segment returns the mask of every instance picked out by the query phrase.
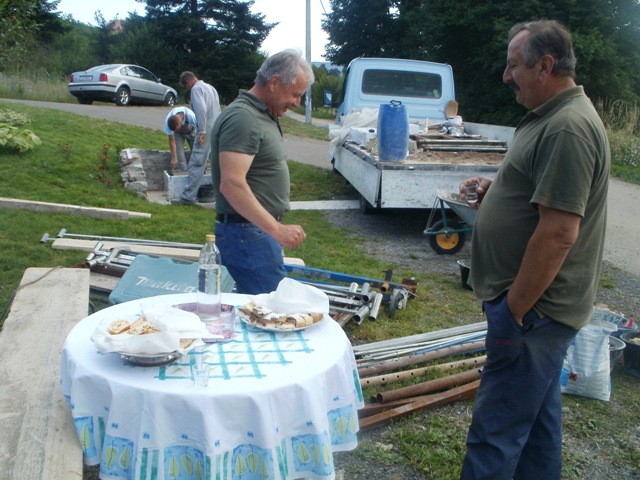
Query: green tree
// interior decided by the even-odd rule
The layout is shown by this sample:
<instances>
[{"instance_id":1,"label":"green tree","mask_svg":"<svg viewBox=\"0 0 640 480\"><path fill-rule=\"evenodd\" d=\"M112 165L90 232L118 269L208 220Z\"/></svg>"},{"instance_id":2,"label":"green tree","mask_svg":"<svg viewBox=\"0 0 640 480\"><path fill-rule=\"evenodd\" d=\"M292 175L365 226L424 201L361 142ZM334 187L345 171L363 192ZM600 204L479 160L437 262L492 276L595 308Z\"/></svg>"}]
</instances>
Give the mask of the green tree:
<instances>
[{"instance_id":1,"label":"green tree","mask_svg":"<svg viewBox=\"0 0 640 480\"><path fill-rule=\"evenodd\" d=\"M0 71L5 71L19 68L27 52L28 42L32 34L35 24L33 17L37 4L36 0L0 0Z\"/></svg>"},{"instance_id":2,"label":"green tree","mask_svg":"<svg viewBox=\"0 0 640 480\"><path fill-rule=\"evenodd\" d=\"M175 61L164 68L173 68L174 76L184 70L191 70L200 78L215 86L223 103L228 103L236 97L239 88L249 88L253 83L255 73L263 58L258 52L260 46L274 25L265 23L263 14L251 14L250 8L254 1L245 2L230 0L146 0L147 21L151 24L154 31L167 46L167 55Z\"/></svg>"},{"instance_id":3,"label":"green tree","mask_svg":"<svg viewBox=\"0 0 640 480\"><path fill-rule=\"evenodd\" d=\"M362 56L373 57L393 57L396 50L396 45L399 22L398 9L400 2L395 0L369 0L365 2L360 0L331 0L331 6L332 10L323 21L323 29L328 33L329 44L326 50L326 58L335 64L345 66L354 58Z\"/></svg>"},{"instance_id":4,"label":"green tree","mask_svg":"<svg viewBox=\"0 0 640 480\"><path fill-rule=\"evenodd\" d=\"M640 5L637 0L558 0L554 1L526 0L495 0L491 2L480 2L469 0L399 0L395 2L380 2L388 6L370 14L390 17L388 22L369 23L358 15L366 13L369 2L359 8L357 0L332 0L332 9L323 25L333 45L327 52L327 57L336 64L345 65L358 55L397 57L436 61L453 65L457 98L463 119L491 123L514 124L525 111L513 100L513 94L502 86L502 75L506 59L507 32L514 23L542 18L556 18L572 31L578 63L577 67L578 83L584 85L587 93L594 100L619 100L635 103L640 99L640 74L637 67L640 60ZM352 44L341 42L342 36L366 28L373 33L375 27L375 35L366 36L367 51L354 49Z\"/></svg>"},{"instance_id":5,"label":"green tree","mask_svg":"<svg viewBox=\"0 0 640 480\"><path fill-rule=\"evenodd\" d=\"M335 102L342 86L343 76L335 69L328 71L324 65L319 67L315 66L311 66L314 72L315 80L312 86L312 103L313 109L318 109L323 107L324 101L324 90L330 90L333 95L333 102Z\"/></svg>"},{"instance_id":6,"label":"green tree","mask_svg":"<svg viewBox=\"0 0 640 480\"><path fill-rule=\"evenodd\" d=\"M40 43L47 43L53 41L56 37L65 33L69 28L58 15L56 12L60 0L37 0L34 7L31 17L36 27L36 37Z\"/></svg>"},{"instance_id":7,"label":"green tree","mask_svg":"<svg viewBox=\"0 0 640 480\"><path fill-rule=\"evenodd\" d=\"M110 40L109 57L115 63L131 63L141 65L158 75L163 76L163 80L173 85L178 85L178 74L167 69L179 60L175 49L165 38L154 23L146 21L144 17L132 15L124 22L122 32L114 34Z\"/></svg>"},{"instance_id":8,"label":"green tree","mask_svg":"<svg viewBox=\"0 0 640 480\"><path fill-rule=\"evenodd\" d=\"M28 41L28 54L24 57L26 73L37 78L44 76L57 79L66 78L74 71L83 70L98 63L95 51L97 32L96 28L73 20L69 18L61 18L62 31L51 35L50 41L42 41L34 37Z\"/></svg>"}]
</instances>

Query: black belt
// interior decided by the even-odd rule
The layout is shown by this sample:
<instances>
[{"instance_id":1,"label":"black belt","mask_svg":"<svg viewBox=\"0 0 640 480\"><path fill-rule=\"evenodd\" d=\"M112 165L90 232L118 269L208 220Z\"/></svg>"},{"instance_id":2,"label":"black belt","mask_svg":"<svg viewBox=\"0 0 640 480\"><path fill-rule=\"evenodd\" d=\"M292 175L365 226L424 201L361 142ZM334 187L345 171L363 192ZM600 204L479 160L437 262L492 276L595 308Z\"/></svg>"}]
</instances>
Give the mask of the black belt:
<instances>
[{"instance_id":1,"label":"black belt","mask_svg":"<svg viewBox=\"0 0 640 480\"><path fill-rule=\"evenodd\" d=\"M251 223L250 221L238 214L216 214L216 221L223 223ZM281 221L282 215L273 217L278 221Z\"/></svg>"},{"instance_id":2,"label":"black belt","mask_svg":"<svg viewBox=\"0 0 640 480\"><path fill-rule=\"evenodd\" d=\"M216 217L216 221L223 223L250 223L249 220L245 219L245 218L238 214L217 214Z\"/></svg>"}]
</instances>

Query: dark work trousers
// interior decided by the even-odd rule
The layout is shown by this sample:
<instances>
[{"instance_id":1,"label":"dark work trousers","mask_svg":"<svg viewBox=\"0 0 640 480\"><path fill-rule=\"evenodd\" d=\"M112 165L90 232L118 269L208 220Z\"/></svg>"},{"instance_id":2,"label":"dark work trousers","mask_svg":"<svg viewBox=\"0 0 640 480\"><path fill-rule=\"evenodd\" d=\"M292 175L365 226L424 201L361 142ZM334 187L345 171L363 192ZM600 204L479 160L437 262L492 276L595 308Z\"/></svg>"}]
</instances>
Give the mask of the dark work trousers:
<instances>
[{"instance_id":1,"label":"dark work trousers","mask_svg":"<svg viewBox=\"0 0 640 480\"><path fill-rule=\"evenodd\" d=\"M533 310L525 316L521 327L510 313L505 295L493 301L483 303L488 325L486 341L487 361L482 373L480 386L474 404L472 420L467 439L467 451L461 474L461 480L559 480L561 476L562 458L562 435L561 396L559 378L566 352L576 334L576 330L546 317L540 318Z\"/></svg>"}]
</instances>

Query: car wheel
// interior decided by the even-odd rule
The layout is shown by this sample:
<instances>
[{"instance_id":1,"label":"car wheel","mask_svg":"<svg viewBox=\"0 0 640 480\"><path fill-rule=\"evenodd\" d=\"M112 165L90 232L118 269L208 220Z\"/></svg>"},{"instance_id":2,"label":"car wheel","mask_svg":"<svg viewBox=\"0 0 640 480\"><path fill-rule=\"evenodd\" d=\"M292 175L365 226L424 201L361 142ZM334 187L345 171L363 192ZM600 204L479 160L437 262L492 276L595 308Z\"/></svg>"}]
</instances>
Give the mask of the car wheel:
<instances>
[{"instance_id":1,"label":"car wheel","mask_svg":"<svg viewBox=\"0 0 640 480\"><path fill-rule=\"evenodd\" d=\"M172 93L168 93L165 98L164 103L164 105L169 106L174 106L176 102L176 98L174 94Z\"/></svg>"},{"instance_id":2,"label":"car wheel","mask_svg":"<svg viewBox=\"0 0 640 480\"><path fill-rule=\"evenodd\" d=\"M78 102L83 105L90 105L92 104L92 100L91 99L83 98L78 98Z\"/></svg>"},{"instance_id":3,"label":"car wheel","mask_svg":"<svg viewBox=\"0 0 640 480\"><path fill-rule=\"evenodd\" d=\"M120 87L117 91L115 101L116 105L121 106L125 106L129 105L130 101L130 93L127 87Z\"/></svg>"}]
</instances>

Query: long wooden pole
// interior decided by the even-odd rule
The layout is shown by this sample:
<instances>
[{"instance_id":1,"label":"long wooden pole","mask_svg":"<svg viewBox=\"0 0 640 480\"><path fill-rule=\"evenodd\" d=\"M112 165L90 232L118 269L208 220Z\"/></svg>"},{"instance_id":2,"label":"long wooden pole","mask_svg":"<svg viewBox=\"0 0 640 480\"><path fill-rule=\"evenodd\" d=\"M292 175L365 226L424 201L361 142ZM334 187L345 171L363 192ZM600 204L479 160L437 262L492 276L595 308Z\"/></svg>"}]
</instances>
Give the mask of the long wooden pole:
<instances>
[{"instance_id":1,"label":"long wooden pole","mask_svg":"<svg viewBox=\"0 0 640 480\"><path fill-rule=\"evenodd\" d=\"M360 431L365 431L388 422L405 415L421 410L428 409L432 409L448 403L469 399L474 397L481 381L475 381L475 382L458 387L442 393L425 396L424 399L364 418L359 421Z\"/></svg>"},{"instance_id":2,"label":"long wooden pole","mask_svg":"<svg viewBox=\"0 0 640 480\"><path fill-rule=\"evenodd\" d=\"M131 218L150 218L151 214L147 213L133 212L122 210L93 207L45 202L2 197L0 200L0 208L28 210L43 213L61 213L86 216L102 219L112 219L127 220Z\"/></svg>"}]
</instances>

